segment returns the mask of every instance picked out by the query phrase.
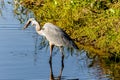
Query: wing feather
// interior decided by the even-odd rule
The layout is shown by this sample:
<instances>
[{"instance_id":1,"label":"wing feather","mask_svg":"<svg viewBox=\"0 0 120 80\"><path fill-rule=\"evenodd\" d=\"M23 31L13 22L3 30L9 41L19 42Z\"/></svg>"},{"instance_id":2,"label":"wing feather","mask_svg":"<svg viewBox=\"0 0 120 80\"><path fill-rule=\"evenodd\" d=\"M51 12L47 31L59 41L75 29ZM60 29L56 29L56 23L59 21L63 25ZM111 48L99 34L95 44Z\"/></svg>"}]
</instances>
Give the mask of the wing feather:
<instances>
[{"instance_id":1,"label":"wing feather","mask_svg":"<svg viewBox=\"0 0 120 80\"><path fill-rule=\"evenodd\" d=\"M66 46L71 47L78 49L77 45L73 42L73 40L69 37L67 33L57 26L56 26L51 23L46 23L43 28L46 30L47 37L50 38L47 40L51 39L51 41L53 41L62 45L62 46Z\"/></svg>"}]
</instances>

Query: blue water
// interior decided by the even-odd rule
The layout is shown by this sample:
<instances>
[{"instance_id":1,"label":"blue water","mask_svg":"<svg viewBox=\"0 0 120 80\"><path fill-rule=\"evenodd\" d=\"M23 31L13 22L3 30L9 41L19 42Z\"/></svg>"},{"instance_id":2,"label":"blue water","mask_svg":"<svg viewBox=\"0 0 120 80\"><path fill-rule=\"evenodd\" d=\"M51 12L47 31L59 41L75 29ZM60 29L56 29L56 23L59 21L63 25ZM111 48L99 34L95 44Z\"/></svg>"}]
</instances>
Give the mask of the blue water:
<instances>
[{"instance_id":1,"label":"blue water","mask_svg":"<svg viewBox=\"0 0 120 80\"><path fill-rule=\"evenodd\" d=\"M14 5L8 3L13 1L11 0L4 0L4 7L0 8L2 9L2 13L0 17L0 80L6 79L25 80L49 80L50 76L49 54L49 47L46 40L45 44L40 44L43 38L35 33L35 30L31 27L26 30L22 30L22 28L24 24L21 24L16 15L15 17L14 10ZM73 56L71 56L69 55L70 51L68 51L65 47L64 53L65 51L66 55L64 63L64 67L61 78L63 79L61 80L108 80L100 67L99 63L89 69L88 66L90 63L90 59L87 58L86 53L85 51L78 51L74 50L73 53L74 55ZM53 61L52 63L53 67L53 71L54 77L57 77L59 75L61 67L61 55L58 48L56 47L55 46L53 53ZM46 46L42 47L40 47L44 45ZM79 55L76 55L74 54L78 54Z\"/></svg>"}]
</instances>

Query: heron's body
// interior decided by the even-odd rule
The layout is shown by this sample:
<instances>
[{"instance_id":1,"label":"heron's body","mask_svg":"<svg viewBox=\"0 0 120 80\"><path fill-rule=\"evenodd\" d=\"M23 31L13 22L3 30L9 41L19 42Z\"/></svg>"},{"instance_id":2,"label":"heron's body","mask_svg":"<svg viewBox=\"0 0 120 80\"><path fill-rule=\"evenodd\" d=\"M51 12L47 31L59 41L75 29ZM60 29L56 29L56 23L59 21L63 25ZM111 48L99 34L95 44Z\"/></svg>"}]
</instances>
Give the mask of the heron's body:
<instances>
[{"instance_id":1,"label":"heron's body","mask_svg":"<svg viewBox=\"0 0 120 80\"><path fill-rule=\"evenodd\" d=\"M30 23L33 23L31 24L35 25L36 31L39 35L45 36L48 41L49 41L50 49L50 63L52 59L52 51L54 46L58 46L60 49L61 54L62 52L62 62L63 64L64 56L62 49L63 46L69 47L77 49L79 48L77 46L72 40L62 29L55 25L51 23L47 23L41 28L38 22L33 18L29 19L28 21L24 27L24 29L27 28Z\"/></svg>"},{"instance_id":2,"label":"heron's body","mask_svg":"<svg viewBox=\"0 0 120 80\"><path fill-rule=\"evenodd\" d=\"M63 30L56 26L51 23L46 23L40 31L38 29L37 33L42 35L46 37L46 38L50 43L51 44L57 46L61 46L72 47L77 49L77 47L70 37L66 34ZM39 26L38 25L38 27L39 27Z\"/></svg>"}]
</instances>

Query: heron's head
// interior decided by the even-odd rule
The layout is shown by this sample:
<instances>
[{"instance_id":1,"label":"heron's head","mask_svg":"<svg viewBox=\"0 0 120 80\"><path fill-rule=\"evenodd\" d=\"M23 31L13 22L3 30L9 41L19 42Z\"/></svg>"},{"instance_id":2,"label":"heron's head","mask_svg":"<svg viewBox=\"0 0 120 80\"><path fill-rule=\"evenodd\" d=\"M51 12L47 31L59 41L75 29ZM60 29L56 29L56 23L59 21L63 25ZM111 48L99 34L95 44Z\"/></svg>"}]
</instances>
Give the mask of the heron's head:
<instances>
[{"instance_id":1,"label":"heron's head","mask_svg":"<svg viewBox=\"0 0 120 80\"><path fill-rule=\"evenodd\" d=\"M37 26L35 25L39 23L33 18L30 18L27 22L23 28L24 29L25 29L31 24L33 26Z\"/></svg>"}]
</instances>

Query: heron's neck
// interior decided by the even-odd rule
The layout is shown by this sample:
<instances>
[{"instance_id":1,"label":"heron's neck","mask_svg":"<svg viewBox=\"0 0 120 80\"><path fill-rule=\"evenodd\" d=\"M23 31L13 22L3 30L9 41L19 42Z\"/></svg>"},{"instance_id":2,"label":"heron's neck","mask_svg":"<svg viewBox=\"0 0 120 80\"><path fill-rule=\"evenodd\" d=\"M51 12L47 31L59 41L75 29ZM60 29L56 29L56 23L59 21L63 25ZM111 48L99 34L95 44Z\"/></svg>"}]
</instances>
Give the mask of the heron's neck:
<instances>
[{"instance_id":1,"label":"heron's neck","mask_svg":"<svg viewBox=\"0 0 120 80\"><path fill-rule=\"evenodd\" d=\"M36 31L40 31L41 28L40 27L39 23L37 21L36 26Z\"/></svg>"}]
</instances>

